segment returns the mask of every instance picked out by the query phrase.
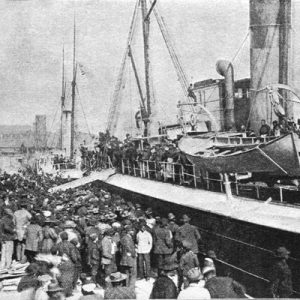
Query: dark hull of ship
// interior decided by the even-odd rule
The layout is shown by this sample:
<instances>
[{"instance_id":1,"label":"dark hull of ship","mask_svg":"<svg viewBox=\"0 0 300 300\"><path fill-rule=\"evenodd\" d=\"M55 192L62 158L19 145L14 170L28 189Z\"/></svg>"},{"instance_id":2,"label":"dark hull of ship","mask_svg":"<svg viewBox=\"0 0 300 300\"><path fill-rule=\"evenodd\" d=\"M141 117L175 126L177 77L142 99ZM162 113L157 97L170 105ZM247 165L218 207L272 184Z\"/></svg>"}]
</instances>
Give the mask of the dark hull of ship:
<instances>
[{"instance_id":1,"label":"dark hull of ship","mask_svg":"<svg viewBox=\"0 0 300 300\"><path fill-rule=\"evenodd\" d=\"M189 160L195 165L198 172L205 171L212 173L245 173L249 172L254 173L262 173L281 177L286 176L295 177L300 176L300 168L297 150L295 146L293 134L291 133L273 140L266 143L262 143L247 150L243 151L236 151L228 155L215 155L211 156L207 155L194 155L183 150ZM185 137L180 141L179 148L184 149ZM186 139L192 139L190 137Z\"/></svg>"},{"instance_id":2,"label":"dark hull of ship","mask_svg":"<svg viewBox=\"0 0 300 300\"><path fill-rule=\"evenodd\" d=\"M299 251L300 247L300 243L299 234L250 223L223 216L212 212L208 212L164 201L164 200L147 196L106 183L98 181L94 184L107 189L111 192L119 194L127 200L135 203L139 203L145 208L152 206L154 214L166 216L169 212L173 212L175 215L180 216L184 213L190 214L192 220L192 224L197 226L199 229L207 250L213 249L216 253L218 257L217 266L218 276L229 275L241 283L246 286L248 294L254 297L271 297L270 290L270 284L267 279L270 278L270 268L274 262L273 250L278 247L284 245L290 249L292 254L289 262L293 275L293 281L296 297L300 297L300 255Z\"/></svg>"}]
</instances>

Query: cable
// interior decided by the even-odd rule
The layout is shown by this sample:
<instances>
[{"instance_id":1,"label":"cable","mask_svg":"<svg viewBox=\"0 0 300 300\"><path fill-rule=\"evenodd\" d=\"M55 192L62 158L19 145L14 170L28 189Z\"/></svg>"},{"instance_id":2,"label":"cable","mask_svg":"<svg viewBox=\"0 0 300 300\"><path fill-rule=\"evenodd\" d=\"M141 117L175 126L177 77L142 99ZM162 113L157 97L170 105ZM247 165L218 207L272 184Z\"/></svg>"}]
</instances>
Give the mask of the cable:
<instances>
[{"instance_id":1,"label":"cable","mask_svg":"<svg viewBox=\"0 0 300 300\"><path fill-rule=\"evenodd\" d=\"M113 92L111 100L111 104L109 109L107 125L107 129L110 133L112 136L116 128L119 114L118 109L118 108L120 104L119 98L120 90L122 87L123 78L125 67L126 69L126 64L128 57L129 46L133 38L135 32L136 26L136 21L138 13L139 0L137 0L134 11L127 40L125 52L123 56L116 83L115 84L114 92Z\"/></svg>"},{"instance_id":2,"label":"cable","mask_svg":"<svg viewBox=\"0 0 300 300\"><path fill-rule=\"evenodd\" d=\"M76 89L78 96L79 101L83 114L85 120L89 135L90 135L91 138L92 136L92 135L89 128L86 116L82 103L78 88L78 83L76 86Z\"/></svg>"},{"instance_id":3,"label":"cable","mask_svg":"<svg viewBox=\"0 0 300 300\"><path fill-rule=\"evenodd\" d=\"M53 128L54 122L55 121L58 110L60 108L60 104L59 104L55 112L53 120L48 134L47 137L46 141L48 144L48 140L49 140L52 128Z\"/></svg>"}]
</instances>

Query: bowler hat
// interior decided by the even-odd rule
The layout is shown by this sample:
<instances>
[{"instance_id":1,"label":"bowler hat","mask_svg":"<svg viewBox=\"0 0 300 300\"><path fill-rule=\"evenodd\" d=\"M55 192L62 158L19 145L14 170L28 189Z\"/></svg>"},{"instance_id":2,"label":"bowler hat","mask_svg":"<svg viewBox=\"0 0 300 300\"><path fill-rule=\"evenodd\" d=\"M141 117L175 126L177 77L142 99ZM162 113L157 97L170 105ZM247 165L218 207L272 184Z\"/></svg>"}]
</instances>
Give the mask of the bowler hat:
<instances>
[{"instance_id":1,"label":"bowler hat","mask_svg":"<svg viewBox=\"0 0 300 300\"><path fill-rule=\"evenodd\" d=\"M207 255L209 258L216 259L217 257L214 251L213 250L209 250L207 253Z\"/></svg>"},{"instance_id":2,"label":"bowler hat","mask_svg":"<svg viewBox=\"0 0 300 300\"><path fill-rule=\"evenodd\" d=\"M285 247L279 247L275 252L275 256L280 258L284 258L285 256L290 254L290 250L289 252Z\"/></svg>"},{"instance_id":3,"label":"bowler hat","mask_svg":"<svg viewBox=\"0 0 300 300\"><path fill-rule=\"evenodd\" d=\"M182 217L182 221L187 222L189 222L191 220L189 216L186 214L185 213Z\"/></svg>"},{"instance_id":4,"label":"bowler hat","mask_svg":"<svg viewBox=\"0 0 300 300\"><path fill-rule=\"evenodd\" d=\"M173 213L169 213L168 216L169 221L170 220L174 220L176 218L174 214Z\"/></svg>"},{"instance_id":5,"label":"bowler hat","mask_svg":"<svg viewBox=\"0 0 300 300\"><path fill-rule=\"evenodd\" d=\"M125 280L127 277L127 275L119 272L114 272L116 273L110 273L112 274L105 279L108 282L119 282Z\"/></svg>"},{"instance_id":6,"label":"bowler hat","mask_svg":"<svg viewBox=\"0 0 300 300\"><path fill-rule=\"evenodd\" d=\"M147 211L146 209L145 214L150 215L153 213L152 210L152 208L147 208Z\"/></svg>"}]
</instances>

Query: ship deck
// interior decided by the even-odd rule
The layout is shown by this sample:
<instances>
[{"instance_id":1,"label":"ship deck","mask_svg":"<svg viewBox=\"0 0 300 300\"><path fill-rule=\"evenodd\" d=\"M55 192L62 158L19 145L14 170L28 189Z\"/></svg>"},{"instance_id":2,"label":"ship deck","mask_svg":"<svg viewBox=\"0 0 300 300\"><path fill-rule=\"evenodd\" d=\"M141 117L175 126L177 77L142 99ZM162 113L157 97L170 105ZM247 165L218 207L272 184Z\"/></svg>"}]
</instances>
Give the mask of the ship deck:
<instances>
[{"instance_id":1,"label":"ship deck","mask_svg":"<svg viewBox=\"0 0 300 300\"><path fill-rule=\"evenodd\" d=\"M127 175L115 174L104 180L103 181L107 184L136 193L151 197L153 200L157 199L176 204L207 212L212 213L246 222L295 233L300 233L300 208L293 207L266 202L258 201L251 199L233 196L231 200L227 199L226 194L174 185L169 183L159 182L135 177Z\"/></svg>"}]
</instances>

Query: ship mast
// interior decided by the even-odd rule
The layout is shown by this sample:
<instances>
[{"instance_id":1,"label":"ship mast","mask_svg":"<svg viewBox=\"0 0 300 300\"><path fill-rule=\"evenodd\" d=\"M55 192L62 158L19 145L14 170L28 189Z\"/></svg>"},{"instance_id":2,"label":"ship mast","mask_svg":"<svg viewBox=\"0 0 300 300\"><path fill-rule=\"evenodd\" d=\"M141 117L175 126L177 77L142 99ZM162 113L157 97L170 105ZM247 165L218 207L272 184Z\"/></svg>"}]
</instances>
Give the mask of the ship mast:
<instances>
[{"instance_id":1,"label":"ship mast","mask_svg":"<svg viewBox=\"0 0 300 300\"><path fill-rule=\"evenodd\" d=\"M60 149L63 150L63 117L65 105L65 77L64 70L64 47L63 45L62 56L62 86L61 103L61 112L60 129Z\"/></svg>"},{"instance_id":2,"label":"ship mast","mask_svg":"<svg viewBox=\"0 0 300 300\"><path fill-rule=\"evenodd\" d=\"M143 35L144 45L144 52L145 74L146 96L146 105L147 111L145 112L142 111L141 114L144 124L144 136L148 136L149 132L149 120L151 113L151 105L149 75L150 70L149 49L149 26L150 24L149 15L147 12L147 4L146 0L141 0L142 18Z\"/></svg>"},{"instance_id":3,"label":"ship mast","mask_svg":"<svg viewBox=\"0 0 300 300\"><path fill-rule=\"evenodd\" d=\"M74 27L73 46L73 70L72 89L72 99L71 118L71 134L70 153L70 158L73 159L74 155L74 150L75 132L75 107L76 87L76 79L77 67L75 59L76 57L76 46L75 48L76 42L76 30L75 15L74 18Z\"/></svg>"}]
</instances>

